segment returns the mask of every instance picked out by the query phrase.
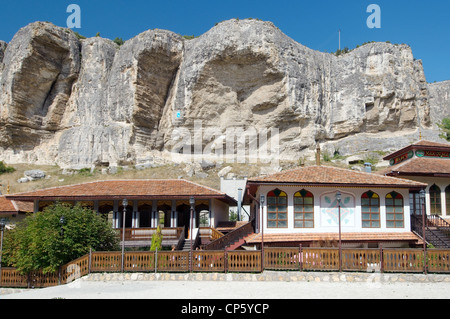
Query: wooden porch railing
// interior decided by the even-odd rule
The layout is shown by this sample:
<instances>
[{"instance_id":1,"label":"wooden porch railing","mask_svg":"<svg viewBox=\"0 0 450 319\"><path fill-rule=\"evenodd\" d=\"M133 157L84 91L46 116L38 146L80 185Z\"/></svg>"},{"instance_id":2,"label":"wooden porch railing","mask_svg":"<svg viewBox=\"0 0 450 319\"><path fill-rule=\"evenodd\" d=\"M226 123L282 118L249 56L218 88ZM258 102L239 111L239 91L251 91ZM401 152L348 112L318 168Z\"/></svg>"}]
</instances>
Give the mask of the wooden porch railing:
<instances>
[{"instance_id":1,"label":"wooden porch railing","mask_svg":"<svg viewBox=\"0 0 450 319\"><path fill-rule=\"evenodd\" d=\"M0 287L12 287L21 288L32 287L39 288L53 286L67 283L93 272L212 272L247 272L260 273L263 269L278 270L305 271L339 271L339 250L334 248L264 248L264 265L262 265L262 251L193 251L190 259L190 251L125 252L123 258L124 267L122 271L122 252L93 252L61 267L58 273L44 275L42 272L34 272L24 276L20 274L13 268L1 268ZM404 272L423 273L426 268L428 272L450 274L450 250L431 249L427 250L426 261L424 257L424 251L420 249L342 249L342 271L371 272Z\"/></svg>"},{"instance_id":2,"label":"wooden porch railing","mask_svg":"<svg viewBox=\"0 0 450 319\"><path fill-rule=\"evenodd\" d=\"M251 221L246 224L242 226L215 240L209 244L205 246L205 250L222 250L226 248L227 246L240 239L252 233L253 231L252 221Z\"/></svg>"},{"instance_id":3,"label":"wooden porch railing","mask_svg":"<svg viewBox=\"0 0 450 319\"><path fill-rule=\"evenodd\" d=\"M125 228L125 241L142 241L146 240L151 241L153 234L157 232L157 228ZM163 235L163 240L178 240L184 231L184 227L179 227L175 228L160 228ZM121 240L122 240L123 229L116 229Z\"/></svg>"}]
</instances>

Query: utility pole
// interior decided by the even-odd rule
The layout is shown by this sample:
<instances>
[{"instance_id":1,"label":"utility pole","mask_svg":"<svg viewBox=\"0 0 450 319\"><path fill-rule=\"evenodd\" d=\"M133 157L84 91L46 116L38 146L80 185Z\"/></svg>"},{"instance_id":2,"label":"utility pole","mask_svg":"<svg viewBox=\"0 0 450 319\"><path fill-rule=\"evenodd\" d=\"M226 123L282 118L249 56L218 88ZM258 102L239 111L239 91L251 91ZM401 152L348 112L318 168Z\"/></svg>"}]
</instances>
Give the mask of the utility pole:
<instances>
[{"instance_id":1,"label":"utility pole","mask_svg":"<svg viewBox=\"0 0 450 319\"><path fill-rule=\"evenodd\" d=\"M341 29L339 29L339 52L341 49Z\"/></svg>"}]
</instances>

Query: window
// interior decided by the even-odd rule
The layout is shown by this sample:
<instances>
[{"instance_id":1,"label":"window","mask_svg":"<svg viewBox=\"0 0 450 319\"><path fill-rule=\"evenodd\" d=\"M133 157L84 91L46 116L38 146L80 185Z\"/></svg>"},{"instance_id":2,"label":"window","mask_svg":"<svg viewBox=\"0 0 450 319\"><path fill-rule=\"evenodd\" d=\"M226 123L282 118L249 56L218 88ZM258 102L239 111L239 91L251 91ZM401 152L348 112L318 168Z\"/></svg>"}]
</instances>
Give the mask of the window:
<instances>
[{"instance_id":1,"label":"window","mask_svg":"<svg viewBox=\"0 0 450 319\"><path fill-rule=\"evenodd\" d=\"M446 203L446 215L449 216L450 216L450 185L445 189Z\"/></svg>"},{"instance_id":2,"label":"window","mask_svg":"<svg viewBox=\"0 0 450 319\"><path fill-rule=\"evenodd\" d=\"M404 217L403 196L395 192L391 192L386 197L386 224L387 228L404 228Z\"/></svg>"},{"instance_id":3,"label":"window","mask_svg":"<svg viewBox=\"0 0 450 319\"><path fill-rule=\"evenodd\" d=\"M362 222L362 228L380 228L380 204L379 195L371 191L368 191L361 196L361 200Z\"/></svg>"},{"instance_id":4,"label":"window","mask_svg":"<svg viewBox=\"0 0 450 319\"><path fill-rule=\"evenodd\" d=\"M409 196L410 200L410 211L411 215L421 215L422 213L422 201L420 197L420 193L418 192L410 192Z\"/></svg>"},{"instance_id":5,"label":"window","mask_svg":"<svg viewBox=\"0 0 450 319\"><path fill-rule=\"evenodd\" d=\"M307 191L304 189L294 194L294 228L314 228L314 197L312 193Z\"/></svg>"},{"instance_id":6,"label":"window","mask_svg":"<svg viewBox=\"0 0 450 319\"><path fill-rule=\"evenodd\" d=\"M287 197L286 193L278 189L272 191L267 194L267 228L288 228L287 215Z\"/></svg>"},{"instance_id":7,"label":"window","mask_svg":"<svg viewBox=\"0 0 450 319\"><path fill-rule=\"evenodd\" d=\"M430 214L433 215L441 215L441 191L439 187L435 184L430 187L429 191L430 201Z\"/></svg>"}]
</instances>

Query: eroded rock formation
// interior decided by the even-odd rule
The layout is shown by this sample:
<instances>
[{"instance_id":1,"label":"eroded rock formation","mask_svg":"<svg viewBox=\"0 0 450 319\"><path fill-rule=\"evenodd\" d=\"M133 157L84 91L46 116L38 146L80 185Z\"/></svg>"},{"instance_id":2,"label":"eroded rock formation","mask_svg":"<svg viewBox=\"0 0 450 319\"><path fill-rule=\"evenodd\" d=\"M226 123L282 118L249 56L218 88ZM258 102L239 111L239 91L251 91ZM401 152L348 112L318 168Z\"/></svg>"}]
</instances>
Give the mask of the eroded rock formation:
<instances>
[{"instance_id":1,"label":"eroded rock formation","mask_svg":"<svg viewBox=\"0 0 450 319\"><path fill-rule=\"evenodd\" d=\"M317 143L327 144L363 134L378 139L388 133L393 138L400 133L399 148L405 141L404 136L416 136L418 128L431 132L436 117L447 109L449 85L427 85L421 61L415 60L410 46L381 43L368 44L341 56L311 50L288 37L271 23L253 20L229 20L219 24L200 37L190 40L166 30L149 30L127 41L120 47L112 41L98 37L80 41L71 30L40 22L31 24L20 30L9 44L0 41L0 161L57 164L63 167L84 167L94 165L125 165L142 163L154 158L169 158L175 143L173 131L181 128L194 134L195 121L201 121L203 131L213 127L217 135L226 134L227 128L236 127L262 129L278 128L281 159L295 160L302 154L313 152ZM211 140L207 138L201 142L204 148ZM226 147L220 143L214 147Z\"/></svg>"}]
</instances>

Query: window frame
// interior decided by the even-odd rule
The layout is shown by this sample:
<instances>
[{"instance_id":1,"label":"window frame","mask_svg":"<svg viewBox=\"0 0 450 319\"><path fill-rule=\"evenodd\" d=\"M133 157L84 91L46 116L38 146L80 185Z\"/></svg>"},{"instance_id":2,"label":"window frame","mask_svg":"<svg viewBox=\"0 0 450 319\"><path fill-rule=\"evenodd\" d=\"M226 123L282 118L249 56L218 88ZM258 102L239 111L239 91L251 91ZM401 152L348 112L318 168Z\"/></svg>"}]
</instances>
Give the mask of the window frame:
<instances>
[{"instance_id":1,"label":"window frame","mask_svg":"<svg viewBox=\"0 0 450 319\"><path fill-rule=\"evenodd\" d=\"M441 193L441 189L438 185L434 184L429 188L430 208L430 215L433 215L442 216L442 212ZM435 193L434 189L435 190L437 191ZM433 193L432 191L433 188Z\"/></svg>"},{"instance_id":2,"label":"window frame","mask_svg":"<svg viewBox=\"0 0 450 319\"><path fill-rule=\"evenodd\" d=\"M386 228L404 228L405 226L404 201L404 197L400 194L394 191L395 192L388 193L385 198L386 218ZM392 200L392 205L388 205L388 200ZM392 215L393 219L388 219L389 215ZM400 208L401 206L401 213L396 210ZM392 211L389 211L388 207L392 207ZM401 199L401 205L397 204ZM396 225L401 223L401 226ZM391 198L387 197L391 195ZM401 219L397 217L401 216Z\"/></svg>"},{"instance_id":3,"label":"window frame","mask_svg":"<svg viewBox=\"0 0 450 319\"><path fill-rule=\"evenodd\" d=\"M278 189L274 189L276 190L269 191L266 196L267 200L267 215L266 222L267 228L288 228L288 198L287 193ZM276 210L269 210L269 206L274 206ZM271 214L275 214L275 218L269 218ZM272 199L275 199L275 203L271 203ZM281 199L283 198L285 203L282 203ZM275 223L275 226L274 226L269 223ZM281 218L284 214L285 218ZM285 223L285 225L282 224Z\"/></svg>"},{"instance_id":4,"label":"window frame","mask_svg":"<svg viewBox=\"0 0 450 319\"><path fill-rule=\"evenodd\" d=\"M381 224L380 197L377 193L370 191L361 194L361 228L381 228ZM368 205L363 204L363 199L369 200ZM369 218L365 220L364 215L369 215ZM369 223L369 227L364 225L364 222ZM364 211L364 207L368 207L368 211ZM378 203L374 204L376 198ZM377 222L379 226L374 226ZM366 195L367 199L362 197ZM376 207L377 211L373 211ZM376 215L378 218L374 218Z\"/></svg>"},{"instance_id":5,"label":"window frame","mask_svg":"<svg viewBox=\"0 0 450 319\"><path fill-rule=\"evenodd\" d=\"M310 192L304 189L302 189L294 194L293 202L294 216L294 228L310 229L315 228L314 207L315 202L314 201L314 195ZM308 198L312 198L312 203L305 203L305 199L310 199ZM296 199L303 199L301 204L296 203ZM305 210L306 206L307 207L311 208L310 212ZM303 226L297 226L299 221ZM307 218L306 219L307 215L311 215L311 218ZM300 214L301 218L297 218ZM306 226L307 224L312 226ZM313 223L311 224L308 223Z\"/></svg>"}]
</instances>

